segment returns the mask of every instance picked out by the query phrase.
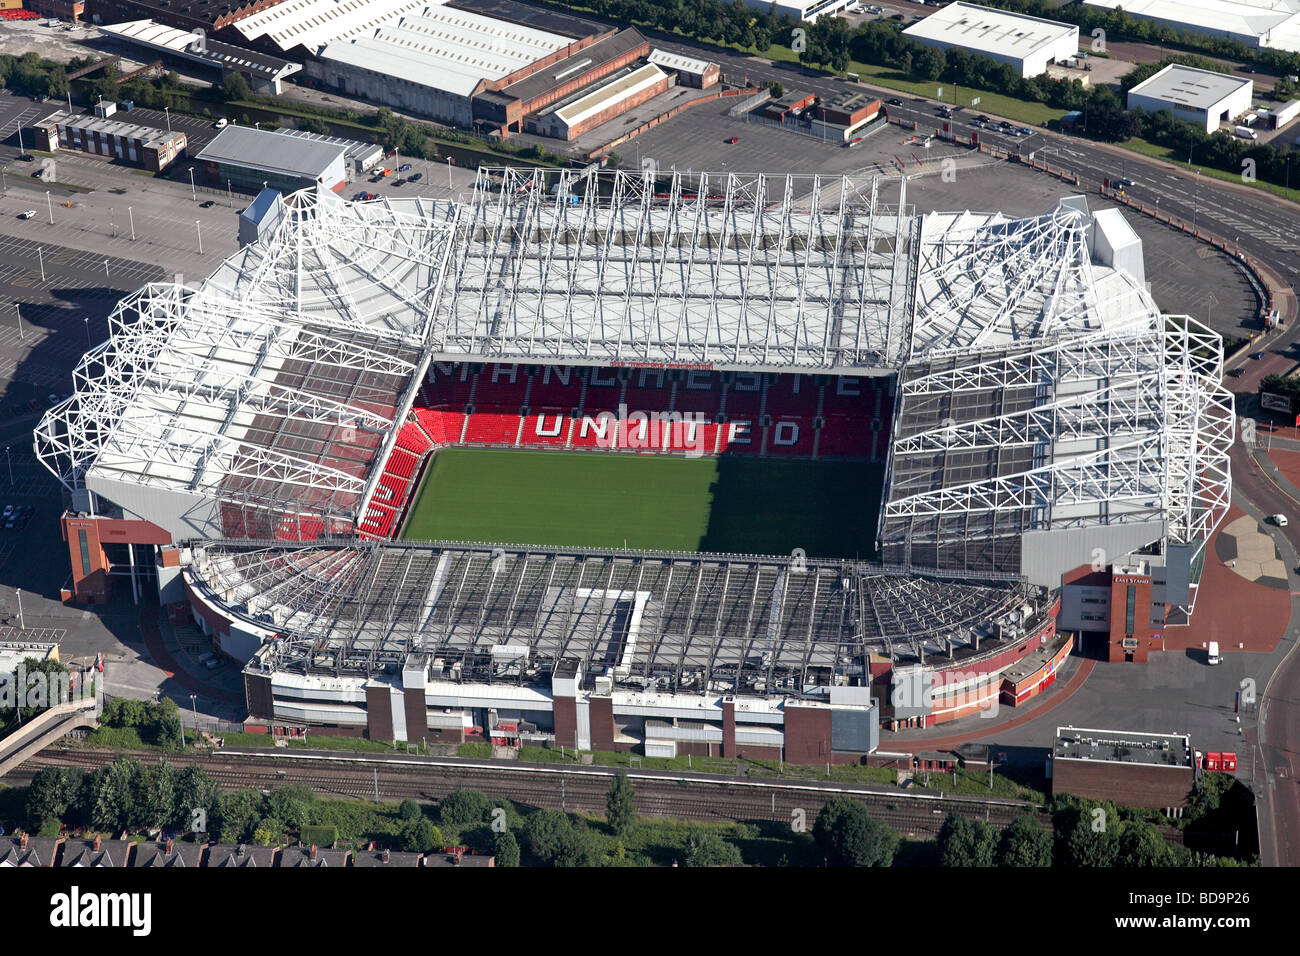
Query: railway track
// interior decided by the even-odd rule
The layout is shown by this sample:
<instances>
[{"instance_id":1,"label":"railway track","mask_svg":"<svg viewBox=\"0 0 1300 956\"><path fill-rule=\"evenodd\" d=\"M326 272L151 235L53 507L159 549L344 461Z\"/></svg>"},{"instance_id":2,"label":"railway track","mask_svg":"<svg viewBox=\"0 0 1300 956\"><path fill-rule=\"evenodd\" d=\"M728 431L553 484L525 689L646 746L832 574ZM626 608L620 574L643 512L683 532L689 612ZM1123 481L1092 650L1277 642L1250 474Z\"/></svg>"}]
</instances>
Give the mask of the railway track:
<instances>
[{"instance_id":1,"label":"railway track","mask_svg":"<svg viewBox=\"0 0 1300 956\"><path fill-rule=\"evenodd\" d=\"M602 816L611 772L603 768L563 768L520 765L497 767L463 761L357 759L300 754L222 752L186 758L203 769L226 791L250 786L265 790L289 784L304 784L321 796L394 802L408 798L431 803L458 789L475 789L526 807L551 808ZM723 822L803 823L808 828L829 797L842 793L864 802L873 816L907 837L933 838L949 812L961 813L1000 828L1022 813L1036 814L1045 825L1051 824L1041 808L1011 801L900 792L891 793L808 783L791 783L630 772L638 812L644 816ZM34 757L10 777L26 780L44 766L65 766L88 772L110 763L121 754L105 751L50 749ZM130 753L146 763L161 759L155 752Z\"/></svg>"}]
</instances>

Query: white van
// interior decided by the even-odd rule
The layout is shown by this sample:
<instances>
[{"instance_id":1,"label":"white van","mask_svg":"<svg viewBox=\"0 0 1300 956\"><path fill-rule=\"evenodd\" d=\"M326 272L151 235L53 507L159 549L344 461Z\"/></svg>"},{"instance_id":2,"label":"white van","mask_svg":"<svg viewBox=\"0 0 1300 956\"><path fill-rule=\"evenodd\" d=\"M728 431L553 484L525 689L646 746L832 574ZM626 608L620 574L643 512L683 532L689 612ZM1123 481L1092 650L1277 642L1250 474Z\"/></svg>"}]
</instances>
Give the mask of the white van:
<instances>
[{"instance_id":1,"label":"white van","mask_svg":"<svg viewBox=\"0 0 1300 956\"><path fill-rule=\"evenodd\" d=\"M1275 525L1279 527L1287 527L1288 523L1287 515L1278 513L1271 516L1271 518Z\"/></svg>"},{"instance_id":2,"label":"white van","mask_svg":"<svg viewBox=\"0 0 1300 956\"><path fill-rule=\"evenodd\" d=\"M1240 138L1254 140L1258 140L1258 135L1256 131L1246 126L1237 125L1234 129L1234 135Z\"/></svg>"},{"instance_id":3,"label":"white van","mask_svg":"<svg viewBox=\"0 0 1300 956\"><path fill-rule=\"evenodd\" d=\"M1221 663L1222 659L1220 655L1220 647L1218 641L1212 641L1208 643L1207 663L1210 665L1217 665Z\"/></svg>"}]
</instances>

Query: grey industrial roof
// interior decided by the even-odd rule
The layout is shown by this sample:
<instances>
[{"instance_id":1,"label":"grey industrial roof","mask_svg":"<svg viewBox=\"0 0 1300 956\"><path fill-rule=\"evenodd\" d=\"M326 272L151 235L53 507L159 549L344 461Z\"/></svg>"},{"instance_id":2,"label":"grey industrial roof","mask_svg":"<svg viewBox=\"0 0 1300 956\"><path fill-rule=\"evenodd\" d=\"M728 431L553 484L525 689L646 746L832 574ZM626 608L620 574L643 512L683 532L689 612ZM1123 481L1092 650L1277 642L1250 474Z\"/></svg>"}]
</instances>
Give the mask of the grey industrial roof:
<instances>
[{"instance_id":1,"label":"grey industrial roof","mask_svg":"<svg viewBox=\"0 0 1300 956\"><path fill-rule=\"evenodd\" d=\"M310 140L275 131L266 131L240 126L230 126L222 130L196 157L207 162L228 163L275 172L301 175L305 177L317 178L346 150L340 145Z\"/></svg>"},{"instance_id":2,"label":"grey industrial roof","mask_svg":"<svg viewBox=\"0 0 1300 956\"><path fill-rule=\"evenodd\" d=\"M575 54L503 89L503 93L526 102L533 100L594 66L614 59L648 42L644 36L634 29L629 29L600 40ZM591 65L579 67L583 60L589 60Z\"/></svg>"},{"instance_id":3,"label":"grey industrial roof","mask_svg":"<svg viewBox=\"0 0 1300 956\"><path fill-rule=\"evenodd\" d=\"M1252 86L1251 80L1177 64L1171 64L1133 88L1128 92L1169 102L1188 109L1212 109L1226 97L1244 86Z\"/></svg>"},{"instance_id":4,"label":"grey industrial roof","mask_svg":"<svg viewBox=\"0 0 1300 956\"><path fill-rule=\"evenodd\" d=\"M1071 759L1182 767L1190 767L1189 737L1179 734L1157 734L1118 730L1106 730L1058 727L1053 756L1057 759Z\"/></svg>"},{"instance_id":5,"label":"grey industrial roof","mask_svg":"<svg viewBox=\"0 0 1300 956\"><path fill-rule=\"evenodd\" d=\"M609 25L551 10L528 6L511 0L451 0L445 6L531 27L537 29L576 38L605 34L615 29Z\"/></svg>"}]
</instances>

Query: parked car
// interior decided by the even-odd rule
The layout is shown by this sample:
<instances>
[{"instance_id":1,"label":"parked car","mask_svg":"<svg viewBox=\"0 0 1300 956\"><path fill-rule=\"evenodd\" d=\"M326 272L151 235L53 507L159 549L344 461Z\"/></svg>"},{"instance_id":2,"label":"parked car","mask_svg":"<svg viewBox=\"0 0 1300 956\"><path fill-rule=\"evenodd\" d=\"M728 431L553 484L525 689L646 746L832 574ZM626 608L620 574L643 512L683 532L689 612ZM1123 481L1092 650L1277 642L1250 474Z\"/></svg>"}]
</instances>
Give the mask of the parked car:
<instances>
[{"instance_id":1,"label":"parked car","mask_svg":"<svg viewBox=\"0 0 1300 956\"><path fill-rule=\"evenodd\" d=\"M388 177L394 174L394 170L390 168L384 168L381 173L381 177Z\"/></svg>"},{"instance_id":2,"label":"parked car","mask_svg":"<svg viewBox=\"0 0 1300 956\"><path fill-rule=\"evenodd\" d=\"M215 204L215 200L207 200L200 204L200 208L205 209L212 208Z\"/></svg>"},{"instance_id":3,"label":"parked car","mask_svg":"<svg viewBox=\"0 0 1300 956\"><path fill-rule=\"evenodd\" d=\"M398 172L404 172L409 171L413 166L409 163L404 163L398 167Z\"/></svg>"},{"instance_id":4,"label":"parked car","mask_svg":"<svg viewBox=\"0 0 1300 956\"><path fill-rule=\"evenodd\" d=\"M847 145L849 148L853 148L859 145L863 141L863 137L857 137L848 143Z\"/></svg>"},{"instance_id":5,"label":"parked car","mask_svg":"<svg viewBox=\"0 0 1300 956\"><path fill-rule=\"evenodd\" d=\"M897 98L891 98L887 101L887 105L894 106L900 106L904 105L902 100Z\"/></svg>"},{"instance_id":6,"label":"parked car","mask_svg":"<svg viewBox=\"0 0 1300 956\"><path fill-rule=\"evenodd\" d=\"M1115 184L1126 187L1136 185L1135 180L1128 177L1116 177L1112 179L1112 183Z\"/></svg>"},{"instance_id":7,"label":"parked car","mask_svg":"<svg viewBox=\"0 0 1300 956\"><path fill-rule=\"evenodd\" d=\"M1279 513L1271 516L1271 519L1276 526L1281 527L1286 527L1288 524L1288 520L1286 515Z\"/></svg>"},{"instance_id":8,"label":"parked car","mask_svg":"<svg viewBox=\"0 0 1300 956\"><path fill-rule=\"evenodd\" d=\"M408 181L413 182L418 181L422 179L422 173L418 172L414 172L409 178L408 176Z\"/></svg>"},{"instance_id":9,"label":"parked car","mask_svg":"<svg viewBox=\"0 0 1300 956\"><path fill-rule=\"evenodd\" d=\"M19 216L18 218L26 220L34 218L37 214L37 211L33 209L30 209L23 212Z\"/></svg>"},{"instance_id":10,"label":"parked car","mask_svg":"<svg viewBox=\"0 0 1300 956\"><path fill-rule=\"evenodd\" d=\"M223 117L213 123L213 128L218 129L224 129L228 124L228 120Z\"/></svg>"},{"instance_id":11,"label":"parked car","mask_svg":"<svg viewBox=\"0 0 1300 956\"><path fill-rule=\"evenodd\" d=\"M31 154L24 153L19 156L19 160L26 162L32 162L35 160L35 156Z\"/></svg>"},{"instance_id":12,"label":"parked car","mask_svg":"<svg viewBox=\"0 0 1300 956\"><path fill-rule=\"evenodd\" d=\"M1018 128L1021 133L1025 135L1032 135L1035 131L1031 128L1022 126Z\"/></svg>"},{"instance_id":13,"label":"parked car","mask_svg":"<svg viewBox=\"0 0 1300 956\"><path fill-rule=\"evenodd\" d=\"M733 136L727 140L727 144L735 144L739 142L739 137Z\"/></svg>"}]
</instances>

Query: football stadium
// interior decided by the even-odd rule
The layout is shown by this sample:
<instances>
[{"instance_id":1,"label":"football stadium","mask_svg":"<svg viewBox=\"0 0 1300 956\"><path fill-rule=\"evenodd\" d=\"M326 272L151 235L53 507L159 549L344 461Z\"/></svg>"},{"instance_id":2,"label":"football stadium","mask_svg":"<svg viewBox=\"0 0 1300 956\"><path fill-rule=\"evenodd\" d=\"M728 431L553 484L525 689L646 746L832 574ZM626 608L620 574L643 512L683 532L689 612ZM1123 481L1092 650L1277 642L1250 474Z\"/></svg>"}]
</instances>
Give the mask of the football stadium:
<instances>
[{"instance_id":1,"label":"football stadium","mask_svg":"<svg viewBox=\"0 0 1300 956\"><path fill-rule=\"evenodd\" d=\"M1233 418L1218 335L1186 316L1163 315L1144 286L1141 243L1119 214L1071 197L1029 219L975 211L916 213L898 179L724 174L654 179L615 170L482 169L468 200L347 202L323 190L258 199L256 235L202 283L147 285L120 302L108 337L78 364L75 394L46 414L36 432L37 454L68 490L63 527L73 572L66 600L99 603L128 578L136 596L153 587L174 621L195 621L222 652L243 663L249 723L406 742L484 740L647 753L769 757L808 763L858 760L877 747L879 728L919 727L1030 698L1048 686L1080 635L1058 627L1064 580L1103 566L1147 579L1152 629L1184 625L1193 612L1206 543L1228 508ZM1132 606L1121 653L1135 653Z\"/></svg>"}]
</instances>

